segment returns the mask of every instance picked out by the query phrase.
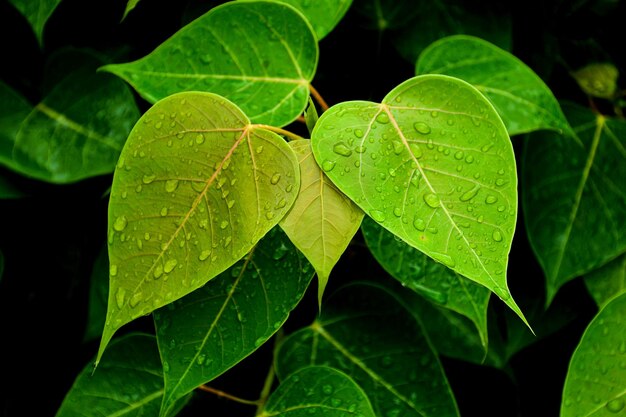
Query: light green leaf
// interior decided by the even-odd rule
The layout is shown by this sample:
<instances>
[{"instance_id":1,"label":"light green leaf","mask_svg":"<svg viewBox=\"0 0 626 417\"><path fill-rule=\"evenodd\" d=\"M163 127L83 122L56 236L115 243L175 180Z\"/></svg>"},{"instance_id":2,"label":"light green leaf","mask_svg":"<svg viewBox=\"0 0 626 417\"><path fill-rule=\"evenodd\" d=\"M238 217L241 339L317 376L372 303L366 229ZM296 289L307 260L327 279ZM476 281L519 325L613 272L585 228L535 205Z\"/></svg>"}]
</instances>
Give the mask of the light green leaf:
<instances>
[{"instance_id":1,"label":"light green leaf","mask_svg":"<svg viewBox=\"0 0 626 417\"><path fill-rule=\"evenodd\" d=\"M304 116L307 128L310 134L313 130L319 118L315 105L311 97L309 97L308 104L304 111Z\"/></svg>"},{"instance_id":2,"label":"light green leaf","mask_svg":"<svg viewBox=\"0 0 626 417\"><path fill-rule=\"evenodd\" d=\"M570 362L563 393L560 417L566 417L608 417L622 415L626 412L626 334L626 294L622 294L611 301L604 307L588 326Z\"/></svg>"},{"instance_id":3,"label":"light green leaf","mask_svg":"<svg viewBox=\"0 0 626 417\"><path fill-rule=\"evenodd\" d=\"M493 107L475 88L463 81L442 75L426 75L409 79L390 92L380 104L362 101L346 102L334 106L322 115L312 135L312 148L317 161L335 185L376 221L410 245L462 275L492 290L523 319L521 312L511 297L506 281L507 262L517 216L517 181L515 159L509 137L503 124Z\"/></svg>"},{"instance_id":4,"label":"light green leaf","mask_svg":"<svg viewBox=\"0 0 626 417\"><path fill-rule=\"evenodd\" d=\"M124 11L123 16L121 20L123 21L133 9L137 6L140 1L141 0L128 0Z\"/></svg>"},{"instance_id":5,"label":"light green leaf","mask_svg":"<svg viewBox=\"0 0 626 417\"><path fill-rule=\"evenodd\" d=\"M159 346L165 369L165 393L161 413L168 410L183 396L197 387L217 377L253 352L274 334L283 324L303 296L313 276L312 268L284 234L277 228L273 228L245 258L200 289L154 314Z\"/></svg>"},{"instance_id":6,"label":"light green leaf","mask_svg":"<svg viewBox=\"0 0 626 417\"><path fill-rule=\"evenodd\" d=\"M383 228L370 218L366 218L361 227L366 243L372 254L386 271L405 286L437 305L451 310L463 315L472 321L480 335L482 345L487 348L487 311L490 293L488 289L460 275L443 265L434 261L413 247L396 238L395 235Z\"/></svg>"},{"instance_id":7,"label":"light green leaf","mask_svg":"<svg viewBox=\"0 0 626 417\"><path fill-rule=\"evenodd\" d=\"M114 341L111 345L107 356L100 364L95 373L91 362L86 366L75 381L56 414L57 417L76 417L153 416L157 416L163 393L163 379L162 366L154 336L141 334L129 334ZM188 397L179 402L171 417L184 406Z\"/></svg>"},{"instance_id":8,"label":"light green leaf","mask_svg":"<svg viewBox=\"0 0 626 417\"><path fill-rule=\"evenodd\" d=\"M257 417L287 416L292 417L307 417L313 414L331 417L357 416L362 417L376 417L366 393L347 375L335 369L322 366L311 366L300 369L283 381L269 399L263 410Z\"/></svg>"},{"instance_id":9,"label":"light green leaf","mask_svg":"<svg viewBox=\"0 0 626 417\"><path fill-rule=\"evenodd\" d=\"M15 170L16 168L13 159L13 149L16 137L20 129L21 124L33 110L33 106L23 97L9 86L0 80L0 164Z\"/></svg>"},{"instance_id":10,"label":"light green leaf","mask_svg":"<svg viewBox=\"0 0 626 417\"><path fill-rule=\"evenodd\" d=\"M311 150L311 144L309 140L297 140L289 143L296 154L300 163L301 183L300 191L292 208L279 224L295 245L307 258L316 270L318 278L318 301L320 305L325 287L331 272L359 228L364 213L347 197L332 184L316 163Z\"/></svg>"},{"instance_id":11,"label":"light green leaf","mask_svg":"<svg viewBox=\"0 0 626 417\"><path fill-rule=\"evenodd\" d=\"M626 178L626 122L607 118L575 105L568 105L563 107L576 135L571 137L565 137L549 132L536 133L530 136L526 144L523 171L525 183L523 201L528 235L532 247L546 275L547 299L548 305L561 286L572 279L596 269L625 251L626 247L626 195L621 179Z\"/></svg>"},{"instance_id":12,"label":"light green leaf","mask_svg":"<svg viewBox=\"0 0 626 417\"><path fill-rule=\"evenodd\" d=\"M586 275L584 279L586 285L592 297L601 308L605 306L609 300L616 296L626 292L626 254L625 254Z\"/></svg>"},{"instance_id":13,"label":"light green leaf","mask_svg":"<svg viewBox=\"0 0 626 417\"><path fill-rule=\"evenodd\" d=\"M107 309L109 274L109 264L108 260L107 247L103 246L96 259L93 266L90 279L89 297L87 325L83 339L85 341L97 340L103 332Z\"/></svg>"},{"instance_id":14,"label":"light green leaf","mask_svg":"<svg viewBox=\"0 0 626 417\"><path fill-rule=\"evenodd\" d=\"M312 365L330 366L346 373L360 385L369 397L377 416L432 417L458 416L455 401L440 363L422 330L411 314L389 293L381 288L370 284L348 285L331 296L325 304L320 318L311 325L290 335L279 348L276 361L277 373L282 380L297 370Z\"/></svg>"},{"instance_id":15,"label":"light green leaf","mask_svg":"<svg viewBox=\"0 0 626 417\"><path fill-rule=\"evenodd\" d=\"M321 40L329 34L342 19L352 4L352 0L317 0L313 1L307 0L280 0L281 2L289 4L299 10L307 19L313 28L318 40Z\"/></svg>"},{"instance_id":16,"label":"light green leaf","mask_svg":"<svg viewBox=\"0 0 626 417\"><path fill-rule=\"evenodd\" d=\"M610 99L614 98L617 88L617 80L619 76L619 71L613 64L607 63L594 63L574 71L572 75L585 94L594 97Z\"/></svg>"},{"instance_id":17,"label":"light green leaf","mask_svg":"<svg viewBox=\"0 0 626 417\"><path fill-rule=\"evenodd\" d=\"M550 129L562 132L569 132L570 128L555 97L543 81L527 66L513 55L484 40L472 36L459 35L445 38L433 43L420 54L416 67L416 74L443 74L463 79L473 85L491 101L505 124L510 135L515 135L541 129Z\"/></svg>"},{"instance_id":18,"label":"light green leaf","mask_svg":"<svg viewBox=\"0 0 626 417\"><path fill-rule=\"evenodd\" d=\"M242 258L289 210L299 190L300 177L297 159L291 148L278 135L255 125L233 104L222 97L209 93L187 92L174 95L160 101L144 114L131 133L121 155L114 175L109 204L109 238L110 284L107 319L100 348L100 356L115 331L125 324L197 289Z\"/></svg>"},{"instance_id":19,"label":"light green leaf","mask_svg":"<svg viewBox=\"0 0 626 417\"><path fill-rule=\"evenodd\" d=\"M43 32L45 24L56 8L61 1L62 0L8 0L29 22L34 32L40 47L43 43Z\"/></svg>"},{"instance_id":20,"label":"light green leaf","mask_svg":"<svg viewBox=\"0 0 626 417\"><path fill-rule=\"evenodd\" d=\"M208 91L224 96L239 106L253 122L281 126L288 124L297 118L305 108L309 94L309 84L315 73L318 57L317 42L311 28L299 12L290 6L280 3L264 1L232 2L216 7L181 29L144 58L125 64L108 65L102 68L126 80L147 100L153 103L176 92L187 91Z\"/></svg>"}]
</instances>

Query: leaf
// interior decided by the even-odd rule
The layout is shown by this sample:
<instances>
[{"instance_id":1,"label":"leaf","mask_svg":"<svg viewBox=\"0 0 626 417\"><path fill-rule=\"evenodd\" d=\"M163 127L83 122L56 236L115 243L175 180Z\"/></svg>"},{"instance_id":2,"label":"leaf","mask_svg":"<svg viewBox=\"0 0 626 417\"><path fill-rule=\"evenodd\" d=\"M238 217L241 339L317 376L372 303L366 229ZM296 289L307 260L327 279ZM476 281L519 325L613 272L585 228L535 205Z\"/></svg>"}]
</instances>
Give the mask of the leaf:
<instances>
[{"instance_id":1,"label":"leaf","mask_svg":"<svg viewBox=\"0 0 626 417\"><path fill-rule=\"evenodd\" d=\"M253 352L272 336L283 324L303 296L313 276L312 269L303 257L280 230L274 228L248 255L207 285L154 314L159 346L165 369L165 394L162 406L162 413L170 409L183 396L197 387L217 377Z\"/></svg>"},{"instance_id":2,"label":"leaf","mask_svg":"<svg viewBox=\"0 0 626 417\"><path fill-rule=\"evenodd\" d=\"M300 11L306 18L311 25L315 32L317 39L321 40L329 34L342 19L352 4L352 0L318 0L314 1L306 0L280 0L281 2L289 4Z\"/></svg>"},{"instance_id":3,"label":"leaf","mask_svg":"<svg viewBox=\"0 0 626 417\"><path fill-rule=\"evenodd\" d=\"M107 320L100 347L100 356L115 331L125 324L197 289L242 258L288 211L297 195L300 179L297 158L287 143L274 133L251 124L247 117L231 102L212 93L188 92L174 95L160 101L144 114L131 133L121 155L114 175L109 204L109 237L110 287Z\"/></svg>"},{"instance_id":4,"label":"leaf","mask_svg":"<svg viewBox=\"0 0 626 417\"><path fill-rule=\"evenodd\" d=\"M312 365L330 366L346 373L358 383L368 396L377 416L427 417L432 416L457 416L458 412L453 396L440 363L417 322L390 294L381 288L370 284L349 285L328 298L320 318L311 325L292 334L280 346L275 364L277 373L282 380L297 370Z\"/></svg>"},{"instance_id":5,"label":"leaf","mask_svg":"<svg viewBox=\"0 0 626 417\"><path fill-rule=\"evenodd\" d=\"M108 247L104 246L96 258L93 266L90 279L88 311L87 325L83 339L85 341L90 341L95 340L102 334L105 322L107 308L108 292L109 266L107 248Z\"/></svg>"},{"instance_id":6,"label":"leaf","mask_svg":"<svg viewBox=\"0 0 626 417\"><path fill-rule=\"evenodd\" d=\"M600 98L611 99L615 97L617 89L617 80L619 76L619 71L613 64L607 63L593 63L574 71L572 75L584 93L590 96Z\"/></svg>"},{"instance_id":7,"label":"leaf","mask_svg":"<svg viewBox=\"0 0 626 417\"><path fill-rule=\"evenodd\" d=\"M446 266L434 261L416 249L398 239L391 233L369 218L365 218L361 227L366 243L372 254L384 269L393 277L410 289L436 305L449 309L463 315L472 321L480 335L482 345L487 348L487 310L490 293L486 288L457 274Z\"/></svg>"},{"instance_id":8,"label":"leaf","mask_svg":"<svg viewBox=\"0 0 626 417\"><path fill-rule=\"evenodd\" d=\"M473 85L491 101L505 124L510 135L515 135L541 129L549 129L561 132L569 132L570 128L555 97L543 81L527 66L513 55L484 40L469 36L459 35L445 38L433 43L420 54L416 67L416 74L443 74L463 79Z\"/></svg>"},{"instance_id":9,"label":"leaf","mask_svg":"<svg viewBox=\"0 0 626 417\"><path fill-rule=\"evenodd\" d=\"M626 254L624 254L586 275L584 280L589 292L599 307L602 308L607 304L609 300L616 296L626 292Z\"/></svg>"},{"instance_id":10,"label":"leaf","mask_svg":"<svg viewBox=\"0 0 626 417\"><path fill-rule=\"evenodd\" d=\"M8 0L29 22L40 46L43 44L43 32L45 24L56 8L61 1L62 0Z\"/></svg>"},{"instance_id":11,"label":"leaf","mask_svg":"<svg viewBox=\"0 0 626 417\"><path fill-rule=\"evenodd\" d=\"M96 74L94 68L82 67L66 77L38 104L22 119L27 106L22 98L18 111L13 111L8 122L2 121L2 125L8 126L3 131L0 162L20 174L54 183L71 183L87 178L112 172L122 147L131 128L140 115L130 91L123 83L107 74ZM12 136L17 122L21 124L18 131ZM20 102L14 96L10 102Z\"/></svg>"},{"instance_id":12,"label":"leaf","mask_svg":"<svg viewBox=\"0 0 626 417\"><path fill-rule=\"evenodd\" d=\"M32 111L33 107L27 100L9 86L0 80L0 164L10 168L15 169L15 165L12 155L16 137L19 131L21 124Z\"/></svg>"},{"instance_id":13,"label":"leaf","mask_svg":"<svg viewBox=\"0 0 626 417\"><path fill-rule=\"evenodd\" d=\"M309 134L312 132L319 118L315 105L311 97L309 97L307 106L304 111L304 115L305 121Z\"/></svg>"},{"instance_id":14,"label":"leaf","mask_svg":"<svg viewBox=\"0 0 626 417\"><path fill-rule=\"evenodd\" d=\"M579 344L576 349L570 362L563 392L563 397L560 417L597 416L609 416L622 415L626 409L626 336L624 329L626 325L626 295L622 294L608 303L591 322L585 331Z\"/></svg>"},{"instance_id":15,"label":"leaf","mask_svg":"<svg viewBox=\"0 0 626 417\"><path fill-rule=\"evenodd\" d=\"M292 208L279 224L295 245L306 257L315 269L318 277L318 300L320 307L324 290L331 272L359 228L364 213L348 198L332 184L316 163L312 153L310 141L306 140L297 140L289 143L298 157L300 165L301 184L300 191Z\"/></svg>"},{"instance_id":16,"label":"leaf","mask_svg":"<svg viewBox=\"0 0 626 417\"><path fill-rule=\"evenodd\" d=\"M506 281L508 257L517 215L517 180L514 154L505 127L490 103L475 88L460 80L438 74L413 77L389 92L381 104L363 101L346 102L334 106L322 115L312 135L312 147L315 158L333 183L377 222L410 245L462 275L489 288L524 320L521 312L511 297Z\"/></svg>"},{"instance_id":17,"label":"leaf","mask_svg":"<svg viewBox=\"0 0 626 417\"><path fill-rule=\"evenodd\" d=\"M142 334L128 334L111 343L109 353L95 372L91 363L87 365L79 375L63 401L56 415L58 417L82 416L86 417L140 416L153 416L157 415L163 392L163 379L161 363L154 336ZM183 407L188 397L178 402L176 411Z\"/></svg>"},{"instance_id":18,"label":"leaf","mask_svg":"<svg viewBox=\"0 0 626 417\"><path fill-rule=\"evenodd\" d=\"M313 414L322 415L329 417L359 416L364 417L376 417L366 393L347 375L335 369L322 366L311 366L300 369L283 381L269 399L263 410L257 417L287 416L294 417L309 416Z\"/></svg>"},{"instance_id":19,"label":"leaf","mask_svg":"<svg viewBox=\"0 0 626 417\"><path fill-rule=\"evenodd\" d=\"M605 264L626 250L626 234L621 232L626 229L626 196L621 179L626 178L626 122L607 118L575 105L565 105L564 110L575 133L571 138L547 132L534 134L527 140L524 155L523 173L525 182L523 199L525 218L529 240L546 276L547 304L551 302L559 288L565 283L578 276L583 275Z\"/></svg>"},{"instance_id":20,"label":"leaf","mask_svg":"<svg viewBox=\"0 0 626 417\"><path fill-rule=\"evenodd\" d=\"M266 1L242 2L230 2L215 8L181 29L148 55L134 62L106 66L102 68L128 81L147 101L153 103L176 92L187 91L208 91L224 96L239 106L253 122L281 126L289 124L304 110L309 96L309 84L315 73L318 57L318 50L314 33L300 13L288 5Z\"/></svg>"},{"instance_id":21,"label":"leaf","mask_svg":"<svg viewBox=\"0 0 626 417\"><path fill-rule=\"evenodd\" d=\"M419 13L419 9L414 2L407 1L385 0L360 0L355 5L355 9L370 20L372 27L380 31L402 27L407 24Z\"/></svg>"},{"instance_id":22,"label":"leaf","mask_svg":"<svg viewBox=\"0 0 626 417\"><path fill-rule=\"evenodd\" d=\"M137 6L140 1L141 0L128 0L123 14L122 21L125 20L129 13Z\"/></svg>"}]
</instances>

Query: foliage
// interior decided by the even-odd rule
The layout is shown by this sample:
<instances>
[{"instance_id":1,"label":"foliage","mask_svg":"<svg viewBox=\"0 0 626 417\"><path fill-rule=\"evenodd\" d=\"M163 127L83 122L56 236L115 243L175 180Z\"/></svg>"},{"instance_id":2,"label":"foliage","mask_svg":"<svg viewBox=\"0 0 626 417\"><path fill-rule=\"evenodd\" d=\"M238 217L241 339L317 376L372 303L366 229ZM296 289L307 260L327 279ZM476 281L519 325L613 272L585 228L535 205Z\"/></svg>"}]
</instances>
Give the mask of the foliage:
<instances>
[{"instance_id":1,"label":"foliage","mask_svg":"<svg viewBox=\"0 0 626 417\"><path fill-rule=\"evenodd\" d=\"M2 6L3 42L29 58L10 58L0 73L0 205L4 210L0 250L0 291L6 351L2 359L21 365L5 377L12 382L1 405L3 415L111 416L128 415L168 416L179 415L425 417L485 414L487 408L500 415L616 416L626 412L625 268L626 262L626 130L624 89L619 76L626 64L623 53L609 42L626 10L624 3L548 1L534 38L521 35L514 24L536 14L530 5L513 8L499 2L355 0L289 0L191 1L163 6L143 0L96 1L88 13L76 1L12 1ZM40 393L32 378L45 372L59 381ZM585 43L574 35L584 26Z\"/></svg>"}]
</instances>

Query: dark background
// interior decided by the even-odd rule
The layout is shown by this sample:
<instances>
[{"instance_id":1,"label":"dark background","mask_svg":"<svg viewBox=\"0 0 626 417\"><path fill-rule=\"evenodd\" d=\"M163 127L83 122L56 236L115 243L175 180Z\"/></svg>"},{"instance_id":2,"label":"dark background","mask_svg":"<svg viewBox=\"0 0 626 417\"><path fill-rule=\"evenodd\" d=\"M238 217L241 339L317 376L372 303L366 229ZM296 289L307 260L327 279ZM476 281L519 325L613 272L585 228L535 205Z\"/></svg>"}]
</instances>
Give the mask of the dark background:
<instances>
[{"instance_id":1,"label":"dark background","mask_svg":"<svg viewBox=\"0 0 626 417\"><path fill-rule=\"evenodd\" d=\"M53 416L76 377L97 351L97 342L82 342L87 321L89 280L95 258L106 241L107 192L112 176L98 177L62 187L25 179L0 167L0 175L10 180L29 196L19 200L0 200L0 247L5 257L5 271L0 284L0 374L5 388L0 391L0 416ZM7 1L0 1L0 78L35 103L40 100L45 63L54 52L66 46L95 48L121 62L141 57L169 37L184 23L220 2L145 0L120 24L125 2L117 0L63 0L49 21L44 32L44 47L41 51L26 21ZM596 309L579 279L563 286L552 307L569 313L567 324L513 356L508 372L445 358L443 362L462 415L537 416L558 415L562 388L570 356ZM509 5L513 19L513 52L543 76L558 98L587 103L567 71L595 60L609 60L624 68L623 40L624 6L610 1L582 1L576 10L569 1L529 1ZM389 34L370 29L363 17L351 10L337 28L320 43L320 62L314 84L330 105L353 99L380 100L391 88L414 75L412 63L405 62L391 45ZM514 296L523 307L543 300L544 277L528 245L521 212L509 268L509 281ZM249 399L257 398L271 360L271 342L210 385ZM387 276L364 247L359 234L333 272L328 291L350 280ZM223 400L206 393L197 393L181 415L231 415L252 416L255 409ZM317 312L314 284L285 327L288 332L311 322ZM123 328L120 334L132 330L152 331L151 319L143 318ZM520 156L524 137L513 138L516 155ZM493 299L491 307L502 314L503 304ZM143 112L149 105L137 98ZM292 128L303 135L301 124ZM380 38L381 47L374 53Z\"/></svg>"}]
</instances>

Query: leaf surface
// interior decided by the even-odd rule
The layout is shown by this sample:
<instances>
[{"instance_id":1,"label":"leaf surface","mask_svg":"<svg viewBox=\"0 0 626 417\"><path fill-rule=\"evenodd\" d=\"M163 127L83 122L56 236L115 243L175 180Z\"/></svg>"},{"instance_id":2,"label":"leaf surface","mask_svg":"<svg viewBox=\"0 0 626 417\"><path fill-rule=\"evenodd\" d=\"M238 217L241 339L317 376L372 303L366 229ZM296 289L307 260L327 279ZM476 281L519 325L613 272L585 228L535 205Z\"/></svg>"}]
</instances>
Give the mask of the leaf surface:
<instances>
[{"instance_id":1,"label":"leaf surface","mask_svg":"<svg viewBox=\"0 0 626 417\"><path fill-rule=\"evenodd\" d=\"M137 6L140 1L141 0L128 0L123 14L122 20L126 19L126 18L131 11Z\"/></svg>"},{"instance_id":2,"label":"leaf surface","mask_svg":"<svg viewBox=\"0 0 626 417\"><path fill-rule=\"evenodd\" d=\"M572 75L585 94L594 97L609 99L614 98L617 90L617 80L619 76L619 70L613 64L607 63L594 63L581 68L573 72Z\"/></svg>"},{"instance_id":3,"label":"leaf surface","mask_svg":"<svg viewBox=\"0 0 626 417\"><path fill-rule=\"evenodd\" d=\"M334 106L322 115L312 135L312 148L317 162L337 187L360 206L370 217L410 245L462 275L490 289L522 318L522 313L512 299L506 283L507 262L517 216L517 180L515 158L505 127L491 104L474 88L463 81L442 75L426 75L409 79L390 92L381 104L362 101L346 102Z\"/></svg>"},{"instance_id":4,"label":"leaf surface","mask_svg":"<svg viewBox=\"0 0 626 417\"><path fill-rule=\"evenodd\" d=\"M314 1L306 0L280 0L281 2L289 4L299 10L307 19L313 28L318 40L321 40L329 34L342 19L352 4L352 0L318 0Z\"/></svg>"},{"instance_id":5,"label":"leaf surface","mask_svg":"<svg viewBox=\"0 0 626 417\"><path fill-rule=\"evenodd\" d=\"M444 74L462 79L473 85L491 101L505 124L510 135L515 135L541 129L549 129L568 133L570 128L555 97L545 83L525 64L513 55L484 40L472 36L458 35L438 40L425 49L420 55L416 65L416 74Z\"/></svg>"},{"instance_id":6,"label":"leaf surface","mask_svg":"<svg viewBox=\"0 0 626 417\"><path fill-rule=\"evenodd\" d=\"M458 416L458 411L440 362L430 346L422 330L411 314L387 292L379 287L369 284L349 285L333 294L325 304L320 318L311 325L290 335L278 349L276 364L277 373L282 380L297 370L312 365L330 366L346 373L358 383L368 395L377 416Z\"/></svg>"},{"instance_id":7,"label":"leaf surface","mask_svg":"<svg viewBox=\"0 0 626 417\"><path fill-rule=\"evenodd\" d=\"M626 337L626 294L622 294L611 301L603 308L588 326L570 362L563 392L560 417L610 417L618 415L623 415L626 410Z\"/></svg>"},{"instance_id":8,"label":"leaf surface","mask_svg":"<svg viewBox=\"0 0 626 417\"><path fill-rule=\"evenodd\" d=\"M61 1L62 0L8 0L29 22L40 46L43 44L43 32L45 24L56 8Z\"/></svg>"},{"instance_id":9,"label":"leaf surface","mask_svg":"<svg viewBox=\"0 0 626 417\"><path fill-rule=\"evenodd\" d=\"M292 310L299 303L313 276L312 268L280 229L275 228L262 239L249 254L215 279L200 289L154 314L158 340L165 371L165 394L162 407L162 415L187 393L218 376L252 353L274 334L284 323Z\"/></svg>"},{"instance_id":10,"label":"leaf surface","mask_svg":"<svg viewBox=\"0 0 626 417\"><path fill-rule=\"evenodd\" d=\"M347 375L335 369L323 366L309 366L301 369L292 374L280 384L276 391L272 393L264 409L257 417L287 416L292 417L307 417L313 414L334 417L356 416L365 417L376 417L366 393Z\"/></svg>"},{"instance_id":11,"label":"leaf surface","mask_svg":"<svg viewBox=\"0 0 626 417\"><path fill-rule=\"evenodd\" d=\"M626 122L599 116L584 108L571 104L563 107L576 135L570 138L547 132L535 133L527 140L524 155L523 173L525 182L523 199L527 230L531 245L546 275L547 301L548 305L561 286L575 277L585 274L605 264L626 250L626 194L621 180L626 177Z\"/></svg>"},{"instance_id":12,"label":"leaf surface","mask_svg":"<svg viewBox=\"0 0 626 417\"><path fill-rule=\"evenodd\" d=\"M626 292L626 254L624 254L586 275L584 279L588 290L600 308L604 307L609 300L616 296Z\"/></svg>"},{"instance_id":13,"label":"leaf surface","mask_svg":"<svg viewBox=\"0 0 626 417\"><path fill-rule=\"evenodd\" d=\"M318 55L317 43L312 29L297 10L282 3L262 1L246 1L242 2L230 2L214 8L178 31L148 55L134 62L104 66L104 70L111 72L127 81L148 101L153 103L174 93L185 91L208 91L224 96L239 106L253 122L281 126L288 124L296 118L305 108L309 94L309 84L316 70Z\"/></svg>"},{"instance_id":14,"label":"leaf surface","mask_svg":"<svg viewBox=\"0 0 626 417\"><path fill-rule=\"evenodd\" d=\"M16 171L17 167L13 159L13 149L18 132L22 123L33 110L33 106L20 94L0 80L0 164L1 164Z\"/></svg>"},{"instance_id":15,"label":"leaf surface","mask_svg":"<svg viewBox=\"0 0 626 417\"><path fill-rule=\"evenodd\" d=\"M336 188L319 167L313 156L309 140L297 140L289 143L298 157L300 165L301 184L299 193L292 208L279 224L295 245L307 258L316 270L318 278L318 300L321 306L322 296L332 269L343 253L359 228L364 214L352 201Z\"/></svg>"}]
</instances>

